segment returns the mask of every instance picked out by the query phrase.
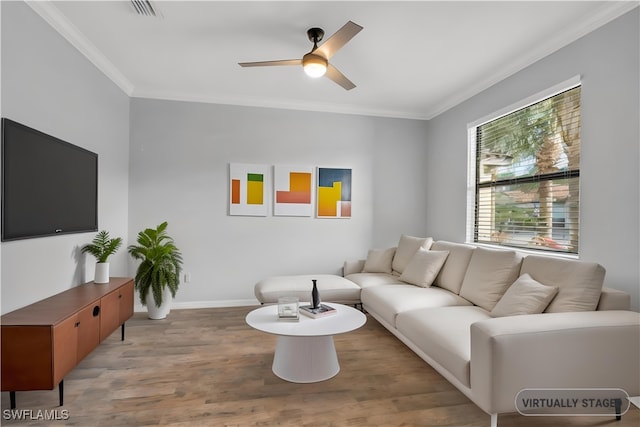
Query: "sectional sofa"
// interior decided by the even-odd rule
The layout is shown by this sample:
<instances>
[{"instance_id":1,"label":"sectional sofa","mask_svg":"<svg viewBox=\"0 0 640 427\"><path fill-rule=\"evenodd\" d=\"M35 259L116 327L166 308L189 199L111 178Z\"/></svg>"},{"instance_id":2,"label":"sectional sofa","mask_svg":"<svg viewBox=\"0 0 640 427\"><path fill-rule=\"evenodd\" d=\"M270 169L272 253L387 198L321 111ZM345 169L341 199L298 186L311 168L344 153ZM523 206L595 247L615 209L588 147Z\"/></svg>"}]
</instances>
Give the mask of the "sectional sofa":
<instances>
[{"instance_id":1,"label":"sectional sofa","mask_svg":"<svg viewBox=\"0 0 640 427\"><path fill-rule=\"evenodd\" d=\"M491 426L497 426L498 414L516 412L515 399L520 390L536 388L621 388L631 396L640 396L640 313L630 311L630 296L625 292L603 287L605 269L597 263L542 255L526 255L514 250L502 250L403 235L395 248L369 250L367 259L345 262L343 277L332 275L283 276L262 280L255 285L255 295L261 303L275 303L279 296L295 296L308 301L311 279L315 277L323 300L352 304L361 304L366 311L482 409L491 415Z\"/></svg>"}]
</instances>

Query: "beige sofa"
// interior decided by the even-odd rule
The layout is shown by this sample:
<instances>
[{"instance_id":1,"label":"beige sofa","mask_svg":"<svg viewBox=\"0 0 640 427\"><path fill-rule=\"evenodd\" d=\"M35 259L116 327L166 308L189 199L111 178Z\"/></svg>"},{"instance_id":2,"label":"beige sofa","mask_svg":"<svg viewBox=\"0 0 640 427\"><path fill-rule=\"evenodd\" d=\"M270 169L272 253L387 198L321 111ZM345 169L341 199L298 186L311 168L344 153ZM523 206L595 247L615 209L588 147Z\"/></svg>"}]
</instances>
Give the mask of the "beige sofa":
<instances>
[{"instance_id":1,"label":"beige sofa","mask_svg":"<svg viewBox=\"0 0 640 427\"><path fill-rule=\"evenodd\" d=\"M631 396L640 395L640 314L629 310L630 298L627 293L603 287L605 269L597 263L548 256L524 255L514 250L500 250L402 235L396 248L370 250L366 259L344 263L344 277L328 275L319 280L321 294L326 301L353 303L357 292L365 310L481 408L491 416L491 426L497 426L498 414L516 412L515 397L520 390L535 388L621 388ZM276 302L277 296L288 294L296 287L303 300L310 288L304 279L310 280L312 276L289 276L263 280L256 285L256 295L261 302Z\"/></svg>"}]
</instances>

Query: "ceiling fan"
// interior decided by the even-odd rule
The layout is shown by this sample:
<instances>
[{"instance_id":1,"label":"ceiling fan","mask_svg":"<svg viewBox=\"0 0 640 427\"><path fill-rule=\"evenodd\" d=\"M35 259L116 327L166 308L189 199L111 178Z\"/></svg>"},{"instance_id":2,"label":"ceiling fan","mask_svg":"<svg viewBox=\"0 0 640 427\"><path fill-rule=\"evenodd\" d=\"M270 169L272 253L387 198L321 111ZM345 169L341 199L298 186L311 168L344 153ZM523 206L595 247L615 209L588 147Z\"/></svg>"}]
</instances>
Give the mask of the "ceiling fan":
<instances>
[{"instance_id":1,"label":"ceiling fan","mask_svg":"<svg viewBox=\"0 0 640 427\"><path fill-rule=\"evenodd\" d=\"M363 27L350 21L341 28L324 42L321 46L316 45L324 38L324 31L320 28L310 28L307 32L308 38L313 44L312 50L299 59L238 63L242 67L279 66L298 65L302 65L307 75L315 78L325 76L347 90L357 87L328 61L333 55L363 29Z\"/></svg>"}]
</instances>

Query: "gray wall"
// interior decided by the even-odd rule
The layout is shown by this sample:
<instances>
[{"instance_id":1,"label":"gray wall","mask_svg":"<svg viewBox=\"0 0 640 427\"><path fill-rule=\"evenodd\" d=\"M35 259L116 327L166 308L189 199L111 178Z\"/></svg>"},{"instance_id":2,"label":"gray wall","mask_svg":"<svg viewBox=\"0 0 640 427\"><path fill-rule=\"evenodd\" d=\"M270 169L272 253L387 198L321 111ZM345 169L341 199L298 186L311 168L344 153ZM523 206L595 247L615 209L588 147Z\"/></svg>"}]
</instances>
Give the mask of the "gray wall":
<instances>
[{"instance_id":1,"label":"gray wall","mask_svg":"<svg viewBox=\"0 0 640 427\"><path fill-rule=\"evenodd\" d=\"M393 246L402 232L458 241L465 240L467 124L580 73L583 77L583 117L581 258L601 262L607 269L607 285L632 292L634 308L638 309L639 163L638 10L633 11L429 122L138 99L131 100L22 2L1 2L2 20L1 114L96 152L100 155L99 225L133 244L137 231L168 219L169 231L183 251L191 283L182 286L176 302L178 306L216 305L244 303L253 299L253 284L266 275L315 272L338 272L344 259L364 257L368 248ZM353 218L344 220L282 217L228 217L228 164L234 162L353 167ZM79 257L79 248L93 237L90 233L1 243L1 312L6 312L93 278L93 260ZM113 275L133 275L135 268L123 249L111 259Z\"/></svg>"},{"instance_id":2,"label":"gray wall","mask_svg":"<svg viewBox=\"0 0 640 427\"><path fill-rule=\"evenodd\" d=\"M1 2L2 81L1 115L95 152L99 154L99 227L107 229L115 236L127 237L128 193L129 98L23 2ZM94 259L79 255L79 248L93 238L93 232L1 243L1 309L4 313L93 279ZM110 259L112 275L127 275L126 251L122 251Z\"/></svg>"},{"instance_id":3,"label":"gray wall","mask_svg":"<svg viewBox=\"0 0 640 427\"><path fill-rule=\"evenodd\" d=\"M190 272L191 282L182 285L174 306L247 304L254 301L253 288L257 281L269 275L304 273L339 273L345 259L363 258L371 246L388 247L396 244L401 233L423 235L426 198L422 184L426 178L420 165L426 154L424 121L389 119L333 114L142 99L133 99L131 104L130 239L134 241L136 232L168 220L170 233L183 253L185 272ZM228 215L228 163L249 163L273 165L303 165L352 168L353 210L351 219L323 219L296 217L244 217Z\"/></svg>"},{"instance_id":4,"label":"gray wall","mask_svg":"<svg viewBox=\"0 0 640 427\"><path fill-rule=\"evenodd\" d=\"M606 285L632 293L632 306L637 310L640 284L639 264L640 256L639 247L640 225L639 208L639 122L640 112L639 63L639 9L628 13L432 120L428 124L428 153L426 157L428 205L426 219L427 233L446 239L461 241L465 239L467 137L466 130L467 124L566 80L576 75L582 75L582 114L580 259L599 261L607 270Z\"/></svg>"}]
</instances>

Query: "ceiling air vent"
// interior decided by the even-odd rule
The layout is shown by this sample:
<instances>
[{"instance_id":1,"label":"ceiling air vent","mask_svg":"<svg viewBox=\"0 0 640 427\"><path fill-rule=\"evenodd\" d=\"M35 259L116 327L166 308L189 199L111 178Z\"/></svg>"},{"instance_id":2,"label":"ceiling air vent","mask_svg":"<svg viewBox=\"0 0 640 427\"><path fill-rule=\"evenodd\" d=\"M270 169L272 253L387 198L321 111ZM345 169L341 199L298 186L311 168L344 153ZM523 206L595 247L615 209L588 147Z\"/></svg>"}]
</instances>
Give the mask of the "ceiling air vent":
<instances>
[{"instance_id":1,"label":"ceiling air vent","mask_svg":"<svg viewBox=\"0 0 640 427\"><path fill-rule=\"evenodd\" d=\"M148 0L130 0L133 7L137 14L145 16L161 17L163 15L159 11L154 5L152 1Z\"/></svg>"}]
</instances>

